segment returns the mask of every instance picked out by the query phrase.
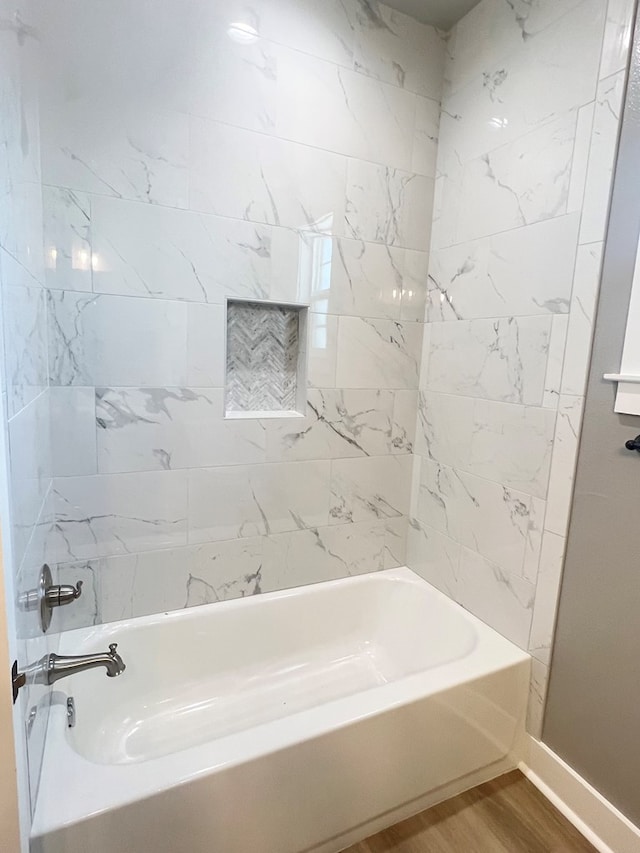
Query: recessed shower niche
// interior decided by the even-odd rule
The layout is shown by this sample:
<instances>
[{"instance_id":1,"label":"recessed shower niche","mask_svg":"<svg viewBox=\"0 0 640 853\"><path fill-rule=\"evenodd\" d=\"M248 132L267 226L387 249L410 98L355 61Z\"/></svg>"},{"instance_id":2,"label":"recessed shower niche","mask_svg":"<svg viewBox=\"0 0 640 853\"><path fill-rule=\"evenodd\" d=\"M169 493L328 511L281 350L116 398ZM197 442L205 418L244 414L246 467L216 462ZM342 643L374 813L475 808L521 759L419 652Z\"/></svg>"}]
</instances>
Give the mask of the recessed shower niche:
<instances>
[{"instance_id":1,"label":"recessed shower niche","mask_svg":"<svg viewBox=\"0 0 640 853\"><path fill-rule=\"evenodd\" d=\"M299 305L237 300L228 300L226 323L226 369L225 416L229 418L272 417L298 417L304 415L306 378L306 342L307 308Z\"/></svg>"}]
</instances>

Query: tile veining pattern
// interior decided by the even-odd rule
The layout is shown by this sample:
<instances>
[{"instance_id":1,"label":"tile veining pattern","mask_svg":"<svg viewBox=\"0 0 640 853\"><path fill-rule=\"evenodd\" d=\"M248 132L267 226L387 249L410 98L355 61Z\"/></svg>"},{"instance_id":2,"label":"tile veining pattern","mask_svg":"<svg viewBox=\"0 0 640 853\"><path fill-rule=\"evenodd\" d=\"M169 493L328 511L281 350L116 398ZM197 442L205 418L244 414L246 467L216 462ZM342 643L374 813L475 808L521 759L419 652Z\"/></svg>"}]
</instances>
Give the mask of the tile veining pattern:
<instances>
[{"instance_id":1,"label":"tile veining pattern","mask_svg":"<svg viewBox=\"0 0 640 853\"><path fill-rule=\"evenodd\" d=\"M483 0L452 31L448 45L437 164L436 195L431 249L408 552L408 564L534 656L529 727L539 735L567 525L616 141L618 131L633 7L632 0L541 0L535 3Z\"/></svg>"},{"instance_id":2,"label":"tile veining pattern","mask_svg":"<svg viewBox=\"0 0 640 853\"><path fill-rule=\"evenodd\" d=\"M403 564L405 553L445 43L443 35L372 0L228 0L216 4L179 0L156 6L68 1L41 9L48 85L42 111L46 281L50 291L48 305L55 521L50 554L64 579L85 579L85 596L60 616L66 627L155 612ZM297 419L224 420L224 303L227 298L308 304L308 387L305 416ZM244 22L257 34L238 42L232 21ZM531 332L531 346L538 346L545 329Z\"/></svg>"},{"instance_id":3,"label":"tile veining pattern","mask_svg":"<svg viewBox=\"0 0 640 853\"><path fill-rule=\"evenodd\" d=\"M295 411L297 398L299 341L299 310L275 305L229 301L227 308L226 374L225 412Z\"/></svg>"},{"instance_id":4,"label":"tile veining pattern","mask_svg":"<svg viewBox=\"0 0 640 853\"><path fill-rule=\"evenodd\" d=\"M46 541L51 521L51 463L49 433L49 410L51 398L48 376L47 325L47 286L43 253L43 219L39 130L39 96L38 85L40 44L35 8L28 0L0 0L0 260L1 338L4 358L0 376L1 408L0 473L3 534L2 551L8 592L36 588L39 570L46 557ZM51 692L48 688L30 685L20 692L17 714L24 723L28 761L28 787L33 805L37 792ZM57 649L55 633L42 638L35 614L25 614L16 607L17 655L21 666ZM22 790L23 755L18 728L18 781ZM37 711L28 727L26 722L31 708Z\"/></svg>"}]
</instances>

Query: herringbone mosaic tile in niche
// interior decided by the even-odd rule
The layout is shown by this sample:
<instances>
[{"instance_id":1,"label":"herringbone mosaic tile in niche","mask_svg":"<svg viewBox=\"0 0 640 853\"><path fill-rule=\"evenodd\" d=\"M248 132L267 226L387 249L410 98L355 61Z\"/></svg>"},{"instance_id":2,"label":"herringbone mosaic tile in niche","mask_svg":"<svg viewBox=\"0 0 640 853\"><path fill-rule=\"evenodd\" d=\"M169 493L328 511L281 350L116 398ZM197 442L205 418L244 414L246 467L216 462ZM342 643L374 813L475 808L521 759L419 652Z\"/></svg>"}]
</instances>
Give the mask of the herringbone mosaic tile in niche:
<instances>
[{"instance_id":1,"label":"herringbone mosaic tile in niche","mask_svg":"<svg viewBox=\"0 0 640 853\"><path fill-rule=\"evenodd\" d=\"M227 413L271 411L292 411L296 409L297 395L300 329L300 311L294 308L269 304L228 301L227 310L227 379L225 404Z\"/></svg>"}]
</instances>

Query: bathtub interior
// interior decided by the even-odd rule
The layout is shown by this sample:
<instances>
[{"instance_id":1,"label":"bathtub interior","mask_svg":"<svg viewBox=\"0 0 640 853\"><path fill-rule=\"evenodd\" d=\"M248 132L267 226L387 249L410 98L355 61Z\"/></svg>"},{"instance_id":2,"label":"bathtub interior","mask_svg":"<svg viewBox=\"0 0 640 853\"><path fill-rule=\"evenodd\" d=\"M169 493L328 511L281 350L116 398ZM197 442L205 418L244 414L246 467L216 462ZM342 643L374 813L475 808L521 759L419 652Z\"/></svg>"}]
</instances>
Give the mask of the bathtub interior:
<instances>
[{"instance_id":1,"label":"bathtub interior","mask_svg":"<svg viewBox=\"0 0 640 853\"><path fill-rule=\"evenodd\" d=\"M128 668L118 679L106 679L99 670L69 681L77 712L77 725L67 733L71 747L83 757L95 763L118 764L141 762L201 744L423 672L469 654L477 642L477 630L469 618L423 582L413 582L408 571L406 576L378 574L263 596L257 600L209 605L190 612L179 612L114 624L99 630L86 645L101 648L105 642L117 641Z\"/></svg>"}]
</instances>

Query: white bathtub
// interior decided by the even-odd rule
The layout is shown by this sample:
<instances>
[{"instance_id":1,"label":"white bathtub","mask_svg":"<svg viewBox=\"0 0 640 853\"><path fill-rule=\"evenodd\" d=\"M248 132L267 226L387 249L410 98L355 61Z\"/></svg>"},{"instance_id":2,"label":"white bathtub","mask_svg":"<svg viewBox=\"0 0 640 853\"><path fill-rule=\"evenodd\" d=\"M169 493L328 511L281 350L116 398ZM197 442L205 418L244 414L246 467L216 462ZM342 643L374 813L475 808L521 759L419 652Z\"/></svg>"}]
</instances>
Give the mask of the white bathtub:
<instances>
[{"instance_id":1,"label":"white bathtub","mask_svg":"<svg viewBox=\"0 0 640 853\"><path fill-rule=\"evenodd\" d=\"M76 728L66 728L63 704L52 708L31 845L34 853L287 853L339 851L365 834L514 764L527 702L529 657L407 569L398 569L281 592L68 632L61 639L60 654L78 654L104 650L114 641L128 668L120 678L106 679L103 670L89 671L60 682L58 688L76 699Z\"/></svg>"}]
</instances>

